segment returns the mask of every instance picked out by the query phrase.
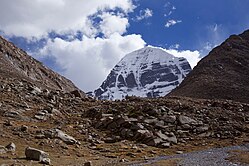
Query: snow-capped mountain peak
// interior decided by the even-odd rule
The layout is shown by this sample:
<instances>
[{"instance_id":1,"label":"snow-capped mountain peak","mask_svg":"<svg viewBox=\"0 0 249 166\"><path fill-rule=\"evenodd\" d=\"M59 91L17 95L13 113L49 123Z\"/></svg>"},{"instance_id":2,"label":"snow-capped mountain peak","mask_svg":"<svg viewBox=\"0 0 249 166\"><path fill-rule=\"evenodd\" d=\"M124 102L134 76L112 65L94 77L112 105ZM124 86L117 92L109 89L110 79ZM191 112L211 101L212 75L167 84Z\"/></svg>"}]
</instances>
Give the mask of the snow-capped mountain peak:
<instances>
[{"instance_id":1,"label":"snow-capped mountain peak","mask_svg":"<svg viewBox=\"0 0 249 166\"><path fill-rule=\"evenodd\" d=\"M91 93L94 96L100 99L110 99L108 100L122 99L126 96L156 97L163 96L167 94L179 84L186 76L191 70L191 68L189 64L185 58L177 58L160 48L148 46L128 54L113 68L107 78L98 89Z\"/></svg>"}]
</instances>

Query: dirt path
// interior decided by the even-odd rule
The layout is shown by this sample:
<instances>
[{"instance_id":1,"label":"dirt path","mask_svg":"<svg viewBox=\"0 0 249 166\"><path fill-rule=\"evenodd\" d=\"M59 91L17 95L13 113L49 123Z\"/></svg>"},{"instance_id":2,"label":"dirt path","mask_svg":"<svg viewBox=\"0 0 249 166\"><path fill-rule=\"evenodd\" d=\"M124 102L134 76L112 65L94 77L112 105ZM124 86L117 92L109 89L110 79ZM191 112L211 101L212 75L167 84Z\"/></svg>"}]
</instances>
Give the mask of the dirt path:
<instances>
[{"instance_id":1,"label":"dirt path","mask_svg":"<svg viewBox=\"0 0 249 166\"><path fill-rule=\"evenodd\" d=\"M200 151L182 154L175 155L171 156L165 156L156 158L152 160L148 160L148 161L144 163L130 164L130 166L135 166L150 165L159 166L163 165L168 166L172 165L181 166L249 166L248 159L249 161L249 144L244 144L246 145L237 146L233 146L222 148L217 148ZM247 161L243 163L239 163L238 161L240 161L241 154L245 154L248 156L241 156L245 159L247 159ZM230 158L230 160L227 159ZM233 162L230 161L232 160Z\"/></svg>"}]
</instances>

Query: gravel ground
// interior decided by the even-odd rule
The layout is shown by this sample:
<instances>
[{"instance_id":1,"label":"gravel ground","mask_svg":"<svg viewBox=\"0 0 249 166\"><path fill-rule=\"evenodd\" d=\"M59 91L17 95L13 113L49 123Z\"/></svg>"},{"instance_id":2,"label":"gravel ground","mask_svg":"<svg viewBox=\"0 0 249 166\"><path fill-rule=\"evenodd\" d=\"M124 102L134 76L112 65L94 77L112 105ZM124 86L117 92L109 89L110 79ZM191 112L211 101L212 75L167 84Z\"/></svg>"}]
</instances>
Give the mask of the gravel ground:
<instances>
[{"instance_id":1,"label":"gravel ground","mask_svg":"<svg viewBox=\"0 0 249 166\"><path fill-rule=\"evenodd\" d=\"M182 160L176 165L181 166L248 166L248 164L234 163L232 163L225 159L229 156L228 152L234 150L240 150L244 151L249 150L249 144L244 144L246 145L237 146L233 146L222 148L217 148L200 151L182 154L180 154L172 156L164 156L156 158L152 160L147 161L146 163L132 164L129 166L140 166L148 164L149 165L156 165L153 163L155 163L161 160L174 159L179 158Z\"/></svg>"}]
</instances>

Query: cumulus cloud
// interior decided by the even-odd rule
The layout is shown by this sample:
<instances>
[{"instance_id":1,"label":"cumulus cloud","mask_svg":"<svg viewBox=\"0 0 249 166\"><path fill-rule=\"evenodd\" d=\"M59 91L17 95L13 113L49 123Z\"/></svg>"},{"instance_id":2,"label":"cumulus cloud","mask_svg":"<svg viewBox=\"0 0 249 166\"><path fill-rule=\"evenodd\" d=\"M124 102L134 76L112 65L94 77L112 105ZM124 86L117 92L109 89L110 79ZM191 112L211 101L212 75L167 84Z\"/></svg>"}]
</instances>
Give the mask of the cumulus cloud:
<instances>
[{"instance_id":1,"label":"cumulus cloud","mask_svg":"<svg viewBox=\"0 0 249 166\"><path fill-rule=\"evenodd\" d=\"M114 15L110 13L105 13L100 16L103 21L101 21L100 26L100 31L106 36L104 37L108 37L115 33L119 33L121 35L125 33L126 32L126 28L129 26L128 19L129 18L125 18L121 16L123 15Z\"/></svg>"},{"instance_id":2,"label":"cumulus cloud","mask_svg":"<svg viewBox=\"0 0 249 166\"><path fill-rule=\"evenodd\" d=\"M171 47L167 49L163 48L159 48L170 54L174 55L176 57L182 57L186 58L190 65L192 69L194 68L201 59L201 55L199 51L195 50L196 51L186 50L181 50L177 49L181 46L178 44L174 45L177 47L172 47L171 45ZM155 46L151 46L149 47L153 47Z\"/></svg>"},{"instance_id":3,"label":"cumulus cloud","mask_svg":"<svg viewBox=\"0 0 249 166\"><path fill-rule=\"evenodd\" d=\"M47 56L51 57L55 59L55 63L59 68L63 69L63 74L67 77L74 81L82 90L87 91L93 90L100 86L102 82L106 77L114 66L124 55L133 51L140 48L144 47L145 43L141 36L133 34L133 35L122 36L118 33L114 33L108 38L90 38L84 35L82 40L76 39L70 42L59 38L53 40L49 40L46 46L39 51L36 55L40 57L47 58Z\"/></svg>"},{"instance_id":4,"label":"cumulus cloud","mask_svg":"<svg viewBox=\"0 0 249 166\"><path fill-rule=\"evenodd\" d=\"M153 16L153 11L147 8L143 10L140 10L139 14L140 15L136 16L136 20L139 21L144 20L142 19L146 19Z\"/></svg>"},{"instance_id":5,"label":"cumulus cloud","mask_svg":"<svg viewBox=\"0 0 249 166\"><path fill-rule=\"evenodd\" d=\"M165 25L166 28L170 28L169 27L182 22L181 20L176 20L170 19L172 20L168 20Z\"/></svg>"},{"instance_id":6,"label":"cumulus cloud","mask_svg":"<svg viewBox=\"0 0 249 166\"><path fill-rule=\"evenodd\" d=\"M125 14L126 14L134 9L134 7L131 0L107 0L103 1L95 0L87 1L89 0L78 0L76 1L68 0L12 0L1 0L0 11L0 15L5 16L0 18L0 28L3 33L8 36L14 35L29 38L37 38L46 37L49 32L55 32L59 34L63 34L76 33L78 30L89 36L94 35L96 32L95 28L92 24L88 17L90 15L96 13L100 11L113 10L118 8Z\"/></svg>"},{"instance_id":7,"label":"cumulus cloud","mask_svg":"<svg viewBox=\"0 0 249 166\"><path fill-rule=\"evenodd\" d=\"M165 50L169 53L177 57L183 57L187 59L191 67L194 68L201 59L201 56L199 51L195 50L196 51L186 50L180 50L180 51L176 49L167 49L169 50Z\"/></svg>"}]
</instances>

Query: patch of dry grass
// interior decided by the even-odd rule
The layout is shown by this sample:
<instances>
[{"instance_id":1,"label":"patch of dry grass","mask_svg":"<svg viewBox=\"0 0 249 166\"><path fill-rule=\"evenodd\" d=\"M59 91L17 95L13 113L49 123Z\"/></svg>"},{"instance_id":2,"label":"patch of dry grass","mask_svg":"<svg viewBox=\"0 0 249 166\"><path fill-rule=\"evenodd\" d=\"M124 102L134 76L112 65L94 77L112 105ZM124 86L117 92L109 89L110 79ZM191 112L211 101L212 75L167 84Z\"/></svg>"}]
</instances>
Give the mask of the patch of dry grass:
<instances>
[{"instance_id":1,"label":"patch of dry grass","mask_svg":"<svg viewBox=\"0 0 249 166\"><path fill-rule=\"evenodd\" d=\"M232 151L229 153L231 153L230 157L226 158L230 161L233 162L237 162L245 164L249 164L249 151L245 151L237 150L236 151Z\"/></svg>"}]
</instances>

